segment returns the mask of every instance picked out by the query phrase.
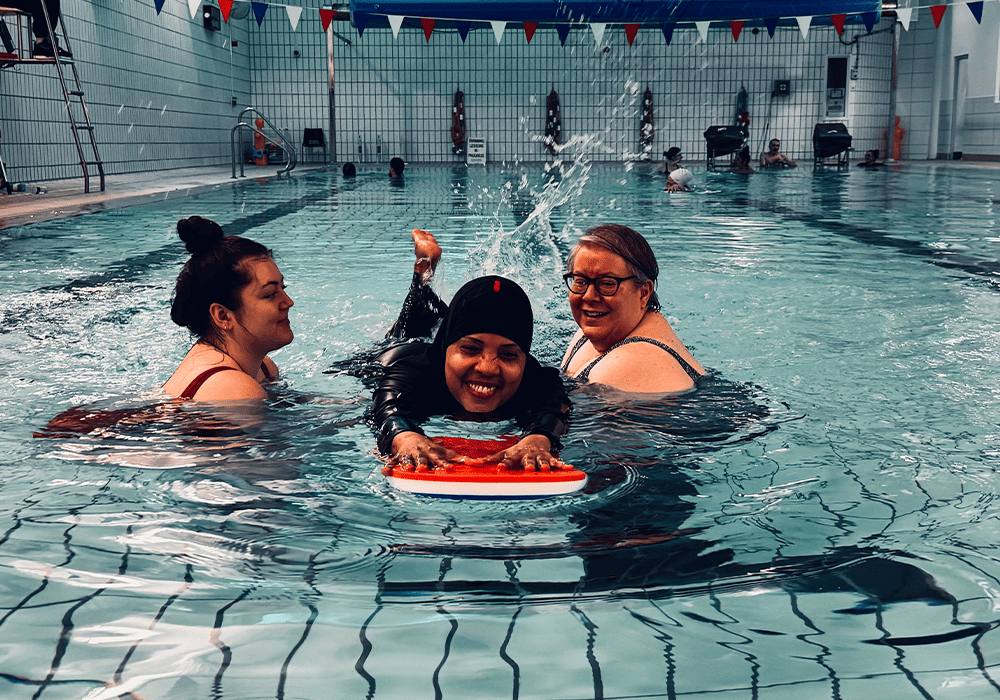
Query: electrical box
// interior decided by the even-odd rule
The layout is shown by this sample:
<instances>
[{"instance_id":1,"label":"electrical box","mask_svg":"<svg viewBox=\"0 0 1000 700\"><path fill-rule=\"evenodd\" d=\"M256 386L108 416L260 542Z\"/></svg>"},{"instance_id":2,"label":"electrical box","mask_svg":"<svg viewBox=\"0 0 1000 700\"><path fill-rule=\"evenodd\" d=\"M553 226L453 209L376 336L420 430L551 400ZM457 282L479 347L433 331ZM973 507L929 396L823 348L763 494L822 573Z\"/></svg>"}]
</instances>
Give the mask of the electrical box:
<instances>
[{"instance_id":1,"label":"electrical box","mask_svg":"<svg viewBox=\"0 0 1000 700\"><path fill-rule=\"evenodd\" d=\"M219 7L207 4L203 6L203 24L205 29L212 31L217 31L221 29L221 13Z\"/></svg>"},{"instance_id":2,"label":"electrical box","mask_svg":"<svg viewBox=\"0 0 1000 700\"><path fill-rule=\"evenodd\" d=\"M790 80L774 80L773 96L781 96L790 94Z\"/></svg>"}]
</instances>

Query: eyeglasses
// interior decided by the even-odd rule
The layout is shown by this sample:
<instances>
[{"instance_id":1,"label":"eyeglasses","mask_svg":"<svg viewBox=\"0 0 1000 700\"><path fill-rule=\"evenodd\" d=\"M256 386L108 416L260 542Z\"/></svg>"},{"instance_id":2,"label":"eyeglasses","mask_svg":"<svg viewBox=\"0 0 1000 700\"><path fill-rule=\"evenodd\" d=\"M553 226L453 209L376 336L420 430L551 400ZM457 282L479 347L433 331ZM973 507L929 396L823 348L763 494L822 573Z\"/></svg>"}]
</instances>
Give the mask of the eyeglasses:
<instances>
[{"instance_id":1,"label":"eyeglasses","mask_svg":"<svg viewBox=\"0 0 1000 700\"><path fill-rule=\"evenodd\" d=\"M596 278L591 278L575 273L569 273L562 275L567 287L572 294L583 295L591 285L594 285L596 290L599 295L606 297L614 296L619 289L621 283L628 280L637 279L635 275L627 277L603 276Z\"/></svg>"}]
</instances>

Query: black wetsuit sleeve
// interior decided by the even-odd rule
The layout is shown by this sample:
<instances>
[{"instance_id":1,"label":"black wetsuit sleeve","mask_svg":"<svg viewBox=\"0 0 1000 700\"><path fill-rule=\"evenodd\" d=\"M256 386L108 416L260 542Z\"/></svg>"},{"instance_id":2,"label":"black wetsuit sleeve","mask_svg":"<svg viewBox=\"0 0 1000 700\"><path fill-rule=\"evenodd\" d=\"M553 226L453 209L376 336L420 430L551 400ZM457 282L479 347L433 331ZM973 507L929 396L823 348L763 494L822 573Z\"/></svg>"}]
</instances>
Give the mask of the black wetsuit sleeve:
<instances>
[{"instance_id":1,"label":"black wetsuit sleeve","mask_svg":"<svg viewBox=\"0 0 1000 700\"><path fill-rule=\"evenodd\" d=\"M372 425L376 434L378 449L385 456L392 454L392 441L400 433L410 431L424 434L419 426L431 413L431 408L434 403L429 378L429 369L422 357L412 358L400 359L388 365L372 397Z\"/></svg>"},{"instance_id":2,"label":"black wetsuit sleeve","mask_svg":"<svg viewBox=\"0 0 1000 700\"><path fill-rule=\"evenodd\" d=\"M571 404L559 371L550 367L541 367L534 358L530 358L522 383L523 395L518 397L520 407L515 416L515 421L522 430L522 436L536 434L546 436L551 441L551 449L554 453L562 448L561 438L568 433L571 408Z\"/></svg>"},{"instance_id":3,"label":"black wetsuit sleeve","mask_svg":"<svg viewBox=\"0 0 1000 700\"><path fill-rule=\"evenodd\" d=\"M422 279L420 275L415 272L398 318L390 328L385 337L389 339L423 338L430 336L434 327L442 317L447 313L448 307Z\"/></svg>"}]
</instances>

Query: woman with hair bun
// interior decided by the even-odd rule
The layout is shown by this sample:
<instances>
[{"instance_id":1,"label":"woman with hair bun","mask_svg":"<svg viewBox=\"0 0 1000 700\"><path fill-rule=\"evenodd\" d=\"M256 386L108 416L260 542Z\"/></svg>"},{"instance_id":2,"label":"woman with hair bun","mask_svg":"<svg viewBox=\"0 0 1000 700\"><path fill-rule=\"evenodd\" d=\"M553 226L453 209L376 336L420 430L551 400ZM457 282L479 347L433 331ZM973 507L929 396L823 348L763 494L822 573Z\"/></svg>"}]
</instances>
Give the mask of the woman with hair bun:
<instances>
[{"instance_id":1,"label":"woman with hair bun","mask_svg":"<svg viewBox=\"0 0 1000 700\"><path fill-rule=\"evenodd\" d=\"M569 290L569 302L573 316L580 329L572 340L563 360L562 372L579 380L603 384L623 391L639 393L669 393L691 390L705 371L680 340L660 311L660 304L655 290L658 268L654 253L642 235L626 226L615 224L602 224L585 232L569 255L564 279Z\"/></svg>"},{"instance_id":2,"label":"woman with hair bun","mask_svg":"<svg viewBox=\"0 0 1000 700\"><path fill-rule=\"evenodd\" d=\"M278 369L267 355L294 340L287 313L294 301L286 294L284 280L268 248L249 239L226 235L217 223L197 215L177 222L178 234L191 255L177 279L171 314L173 322L190 330L197 340L163 388L173 397L206 401L263 399L268 395L260 382L277 377Z\"/></svg>"}]
</instances>

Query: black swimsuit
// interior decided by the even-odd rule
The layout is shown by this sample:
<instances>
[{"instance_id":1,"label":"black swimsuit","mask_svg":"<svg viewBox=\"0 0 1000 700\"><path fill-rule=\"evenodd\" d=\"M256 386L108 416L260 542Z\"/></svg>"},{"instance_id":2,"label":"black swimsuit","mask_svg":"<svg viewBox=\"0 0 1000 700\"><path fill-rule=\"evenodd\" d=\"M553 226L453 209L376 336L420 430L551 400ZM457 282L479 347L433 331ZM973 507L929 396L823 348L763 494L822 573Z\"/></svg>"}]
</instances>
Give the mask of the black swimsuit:
<instances>
[{"instance_id":1,"label":"black swimsuit","mask_svg":"<svg viewBox=\"0 0 1000 700\"><path fill-rule=\"evenodd\" d=\"M589 381L589 375L595 365L599 362L609 353L622 346L637 342L643 342L655 345L666 351L677 360L681 367L695 383L702 375L684 359L677 351L660 341L646 337L636 336L627 338L615 344L605 352L588 363L575 377L582 381ZM573 347L561 368L563 373L567 373L568 367L572 359L588 340L583 335Z\"/></svg>"}]
</instances>

